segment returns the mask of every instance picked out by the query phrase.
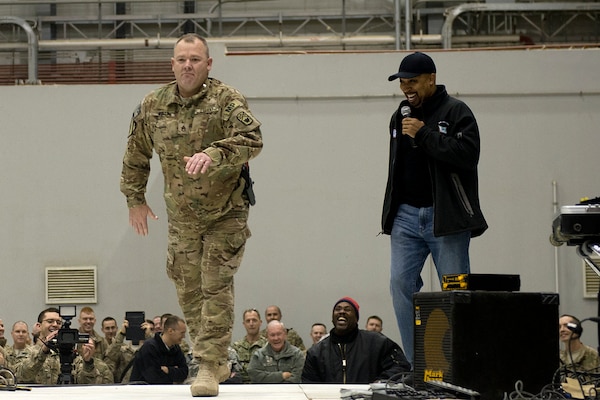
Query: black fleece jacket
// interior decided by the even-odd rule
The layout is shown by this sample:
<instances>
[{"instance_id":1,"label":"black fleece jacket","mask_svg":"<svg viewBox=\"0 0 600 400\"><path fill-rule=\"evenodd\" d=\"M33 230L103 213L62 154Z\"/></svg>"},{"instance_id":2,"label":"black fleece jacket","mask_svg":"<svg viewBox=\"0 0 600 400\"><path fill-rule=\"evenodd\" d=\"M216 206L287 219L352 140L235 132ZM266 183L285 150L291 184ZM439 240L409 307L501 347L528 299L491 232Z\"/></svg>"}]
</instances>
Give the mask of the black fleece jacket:
<instances>
[{"instance_id":1,"label":"black fleece jacket","mask_svg":"<svg viewBox=\"0 0 600 400\"><path fill-rule=\"evenodd\" d=\"M477 123L472 112L465 103L448 95L444 85L437 85L435 94L426 100L419 109L411 109L411 115L421 120L426 124L416 133L414 141L427 159L429 171L434 211L434 235L441 236L470 231L473 237L481 235L488 227L480 208L478 192L478 177L477 168L480 152L480 139ZM407 100L403 100L391 118L389 127L390 145L388 178L382 214L382 230L384 234L391 234L394 220L401 200L403 188L399 183L401 159L404 155L400 145L402 116L400 110L402 106L409 105Z\"/></svg>"},{"instance_id":2,"label":"black fleece jacket","mask_svg":"<svg viewBox=\"0 0 600 400\"><path fill-rule=\"evenodd\" d=\"M337 336L332 329L329 335L313 346L308 350L302 374L302 383L351 383L364 384L388 379L399 373L410 371L411 367L398 344L380 333L367 331L356 328L347 335Z\"/></svg>"}]
</instances>

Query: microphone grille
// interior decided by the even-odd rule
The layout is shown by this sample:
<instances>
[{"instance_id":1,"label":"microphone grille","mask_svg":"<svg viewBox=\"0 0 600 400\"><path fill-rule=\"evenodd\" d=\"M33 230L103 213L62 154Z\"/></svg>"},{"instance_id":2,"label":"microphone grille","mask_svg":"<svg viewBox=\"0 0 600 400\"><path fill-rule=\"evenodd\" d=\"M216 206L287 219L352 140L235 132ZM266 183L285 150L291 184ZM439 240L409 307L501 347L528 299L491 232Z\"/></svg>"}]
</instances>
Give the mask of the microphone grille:
<instances>
[{"instance_id":1,"label":"microphone grille","mask_svg":"<svg viewBox=\"0 0 600 400\"><path fill-rule=\"evenodd\" d=\"M411 110L409 106L402 106L400 112L401 110L401 115L404 117L410 117L411 113Z\"/></svg>"}]
</instances>

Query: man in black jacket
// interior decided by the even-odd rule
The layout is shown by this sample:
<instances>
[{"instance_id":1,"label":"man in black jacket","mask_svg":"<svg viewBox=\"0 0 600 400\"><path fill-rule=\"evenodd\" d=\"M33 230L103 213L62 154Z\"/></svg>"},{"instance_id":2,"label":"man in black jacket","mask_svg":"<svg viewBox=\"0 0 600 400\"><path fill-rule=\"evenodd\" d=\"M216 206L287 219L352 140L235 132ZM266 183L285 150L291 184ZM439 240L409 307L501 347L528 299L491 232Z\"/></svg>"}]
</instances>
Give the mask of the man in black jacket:
<instances>
[{"instance_id":1,"label":"man in black jacket","mask_svg":"<svg viewBox=\"0 0 600 400\"><path fill-rule=\"evenodd\" d=\"M358 328L359 306L355 300L349 297L344 297L335 303L332 315L333 328L330 334L314 345L308 350L302 374L302 383L348 383L365 384L388 379L402 372L410 371L410 366L398 344L380 333L362 330Z\"/></svg>"},{"instance_id":2,"label":"man in black jacket","mask_svg":"<svg viewBox=\"0 0 600 400\"><path fill-rule=\"evenodd\" d=\"M389 127L390 143L388 178L383 209L382 222L383 233L391 235L391 294L405 353L409 362L413 363L413 348L414 324L412 296L421 289L423 282L420 275L426 258L431 253L440 281L445 274L470 273L469 252L470 239L480 235L488 228L479 206L477 168L480 152L480 138L476 120L468 106L461 101L449 96L444 85L436 85L436 67L432 59L424 53L416 52L405 57L401 62L398 73L391 75L389 81L399 79L401 90L406 97L392 116Z\"/></svg>"},{"instance_id":3,"label":"man in black jacket","mask_svg":"<svg viewBox=\"0 0 600 400\"><path fill-rule=\"evenodd\" d=\"M131 382L145 382L149 384L166 384L181 383L187 378L188 372L188 367L184 354L179 346L186 334L186 325L183 319L174 315L170 315L164 322L163 327L163 331L155 334L155 336L145 341L136 354L130 379Z\"/></svg>"}]
</instances>

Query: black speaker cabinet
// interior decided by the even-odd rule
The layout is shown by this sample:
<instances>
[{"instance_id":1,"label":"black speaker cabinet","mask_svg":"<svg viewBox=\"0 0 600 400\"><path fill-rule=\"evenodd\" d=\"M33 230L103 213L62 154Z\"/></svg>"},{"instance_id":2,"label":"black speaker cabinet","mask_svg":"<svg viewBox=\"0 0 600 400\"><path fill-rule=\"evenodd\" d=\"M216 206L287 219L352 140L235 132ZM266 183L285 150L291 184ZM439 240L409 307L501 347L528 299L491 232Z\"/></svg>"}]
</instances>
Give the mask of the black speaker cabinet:
<instances>
[{"instance_id":1,"label":"black speaker cabinet","mask_svg":"<svg viewBox=\"0 0 600 400\"><path fill-rule=\"evenodd\" d=\"M509 394L515 390L515 383L519 380L523 382L523 390L537 395L543 386L552 382L553 375L559 366L558 310L559 296L553 293L498 292L481 291L416 292L413 298L415 323L414 352L414 372L415 386L421 389L426 388L425 380L440 380L480 392L482 400L501 400L505 392Z\"/></svg>"}]
</instances>

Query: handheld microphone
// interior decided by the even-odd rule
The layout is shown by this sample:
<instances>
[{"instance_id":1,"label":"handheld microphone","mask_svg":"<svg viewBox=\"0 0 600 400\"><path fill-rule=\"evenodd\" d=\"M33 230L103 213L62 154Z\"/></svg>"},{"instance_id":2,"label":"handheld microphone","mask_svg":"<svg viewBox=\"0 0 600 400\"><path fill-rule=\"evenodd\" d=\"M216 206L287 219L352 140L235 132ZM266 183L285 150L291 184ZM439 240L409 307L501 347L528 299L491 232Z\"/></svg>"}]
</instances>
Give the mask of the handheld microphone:
<instances>
[{"instance_id":1,"label":"handheld microphone","mask_svg":"<svg viewBox=\"0 0 600 400\"><path fill-rule=\"evenodd\" d=\"M411 115L411 110L409 106L402 106L401 109L401 115L404 117L410 117Z\"/></svg>"},{"instance_id":2,"label":"handheld microphone","mask_svg":"<svg viewBox=\"0 0 600 400\"><path fill-rule=\"evenodd\" d=\"M411 110L409 106L405 105L406 106L402 106L400 110L401 114L404 118L410 117L411 115ZM407 135L411 144L412 148L414 148L418 147L412 137Z\"/></svg>"},{"instance_id":3,"label":"handheld microphone","mask_svg":"<svg viewBox=\"0 0 600 400\"><path fill-rule=\"evenodd\" d=\"M410 117L410 107L408 106L402 106L401 110L400 108L400 113L404 118L409 117Z\"/></svg>"}]
</instances>

